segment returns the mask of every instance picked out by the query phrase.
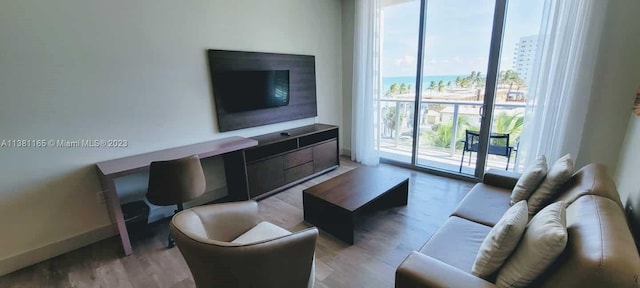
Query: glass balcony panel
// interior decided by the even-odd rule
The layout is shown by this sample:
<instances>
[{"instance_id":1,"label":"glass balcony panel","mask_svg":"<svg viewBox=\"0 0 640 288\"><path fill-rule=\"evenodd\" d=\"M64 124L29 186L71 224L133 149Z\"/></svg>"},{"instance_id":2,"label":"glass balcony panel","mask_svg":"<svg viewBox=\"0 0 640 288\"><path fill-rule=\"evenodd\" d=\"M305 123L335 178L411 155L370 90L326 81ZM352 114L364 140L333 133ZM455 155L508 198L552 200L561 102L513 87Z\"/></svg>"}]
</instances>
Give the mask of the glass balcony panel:
<instances>
[{"instance_id":1,"label":"glass balcony panel","mask_svg":"<svg viewBox=\"0 0 640 288\"><path fill-rule=\"evenodd\" d=\"M417 165L448 171L460 171L465 174L473 175L478 153L466 151L463 160L462 155L466 130L473 131L479 131L480 124L479 109L481 105L478 101L442 101L426 100L421 104L420 115ZM395 99L381 99L381 114L386 121L381 121L380 131L382 135L380 148L381 156L387 159L409 163L411 159L412 138L413 124L411 120L414 112L412 101ZM513 148L510 157L488 154L487 168L505 169L509 160L509 170L513 170L517 154L518 139L523 123L524 103L496 103L492 133L510 133L509 146ZM400 110L400 115L394 112Z\"/></svg>"},{"instance_id":2,"label":"glass balcony panel","mask_svg":"<svg viewBox=\"0 0 640 288\"><path fill-rule=\"evenodd\" d=\"M380 156L384 158L406 163L411 163L413 136L413 124L414 104L413 100L389 99L382 99L380 102L380 113L381 117L380 126Z\"/></svg>"}]
</instances>

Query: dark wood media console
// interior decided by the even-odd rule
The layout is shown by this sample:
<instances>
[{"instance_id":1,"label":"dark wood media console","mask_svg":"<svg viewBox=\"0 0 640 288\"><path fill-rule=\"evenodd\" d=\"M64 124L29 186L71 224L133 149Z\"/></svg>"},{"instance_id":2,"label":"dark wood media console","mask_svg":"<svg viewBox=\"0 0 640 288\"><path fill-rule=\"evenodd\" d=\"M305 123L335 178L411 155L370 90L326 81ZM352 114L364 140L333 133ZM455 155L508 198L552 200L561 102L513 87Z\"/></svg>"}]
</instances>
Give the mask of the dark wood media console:
<instances>
[{"instance_id":1,"label":"dark wood media console","mask_svg":"<svg viewBox=\"0 0 640 288\"><path fill-rule=\"evenodd\" d=\"M298 183L338 167L339 163L339 151L338 126L316 124L258 136L250 138L258 141L258 145L244 150L249 194L250 199L260 199L281 191Z\"/></svg>"},{"instance_id":2,"label":"dark wood media console","mask_svg":"<svg viewBox=\"0 0 640 288\"><path fill-rule=\"evenodd\" d=\"M335 168L339 165L338 152L338 127L324 124L316 124L258 136L251 139L236 136L136 155L101 162L96 164L105 194L109 211L120 236L125 256L133 252L114 179L148 170L151 162L178 158L194 155L204 158L216 156L223 156L229 195L214 202L241 201L251 199L260 199L310 178ZM285 132L289 135L280 135Z\"/></svg>"}]
</instances>

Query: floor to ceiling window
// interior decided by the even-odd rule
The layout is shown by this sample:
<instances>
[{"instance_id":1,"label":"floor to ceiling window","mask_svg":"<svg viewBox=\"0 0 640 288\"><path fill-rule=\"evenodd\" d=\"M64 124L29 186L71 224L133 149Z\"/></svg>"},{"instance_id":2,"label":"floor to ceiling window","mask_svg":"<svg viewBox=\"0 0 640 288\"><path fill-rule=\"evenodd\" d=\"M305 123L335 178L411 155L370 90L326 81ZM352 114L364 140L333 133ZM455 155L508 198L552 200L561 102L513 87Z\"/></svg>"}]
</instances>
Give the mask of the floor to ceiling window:
<instances>
[{"instance_id":1,"label":"floor to ceiling window","mask_svg":"<svg viewBox=\"0 0 640 288\"><path fill-rule=\"evenodd\" d=\"M380 124L380 156L388 160L448 172L479 176L486 167L513 170L516 162L527 94L528 81L535 63L543 1L521 0L418 0L412 1L383 1L382 13L381 62L382 93L379 106ZM494 107L490 112L486 107Z\"/></svg>"},{"instance_id":2,"label":"floor to ceiling window","mask_svg":"<svg viewBox=\"0 0 640 288\"><path fill-rule=\"evenodd\" d=\"M382 78L380 104L379 137L380 141L380 156L400 162L410 164L413 153L413 122L416 92L417 62L417 57L419 50L419 36L421 4L421 0L411 0L409 1L393 1L383 2L381 28L381 54Z\"/></svg>"}]
</instances>

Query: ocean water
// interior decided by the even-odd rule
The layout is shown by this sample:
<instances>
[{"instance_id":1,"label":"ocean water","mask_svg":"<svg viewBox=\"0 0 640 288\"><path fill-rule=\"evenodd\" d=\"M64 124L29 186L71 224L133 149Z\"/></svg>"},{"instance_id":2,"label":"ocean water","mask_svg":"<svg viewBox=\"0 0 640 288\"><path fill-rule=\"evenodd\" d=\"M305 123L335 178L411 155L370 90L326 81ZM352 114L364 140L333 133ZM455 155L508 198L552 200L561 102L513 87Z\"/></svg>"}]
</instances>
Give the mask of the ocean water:
<instances>
[{"instance_id":1,"label":"ocean water","mask_svg":"<svg viewBox=\"0 0 640 288\"><path fill-rule=\"evenodd\" d=\"M411 85L412 89L416 88L415 87L416 81L416 76L404 76L400 77L383 77L382 82L382 91L385 92L389 90L390 86L394 83ZM438 75L436 76L423 76L423 88L428 87L431 81L435 81L437 84L439 81L443 81L445 85L450 81L455 86L455 81L457 77L465 78L469 75Z\"/></svg>"}]
</instances>

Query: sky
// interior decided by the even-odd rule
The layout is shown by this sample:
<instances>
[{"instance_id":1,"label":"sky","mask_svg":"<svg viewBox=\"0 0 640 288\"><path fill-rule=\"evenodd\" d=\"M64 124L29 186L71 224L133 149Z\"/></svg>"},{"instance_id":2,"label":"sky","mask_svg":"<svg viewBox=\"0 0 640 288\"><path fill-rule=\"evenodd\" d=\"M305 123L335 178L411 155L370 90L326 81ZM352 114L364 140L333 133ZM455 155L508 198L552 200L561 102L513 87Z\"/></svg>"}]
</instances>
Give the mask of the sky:
<instances>
[{"instance_id":1,"label":"sky","mask_svg":"<svg viewBox=\"0 0 640 288\"><path fill-rule=\"evenodd\" d=\"M427 0L425 59L424 75L468 75L472 71L480 71L486 76L495 0ZM382 51L383 77L415 76L418 39L420 0L412 0L404 3L383 7L382 34L383 40ZM512 69L513 54L519 38L539 34L544 0L509 0L501 57L500 70Z\"/></svg>"}]
</instances>

